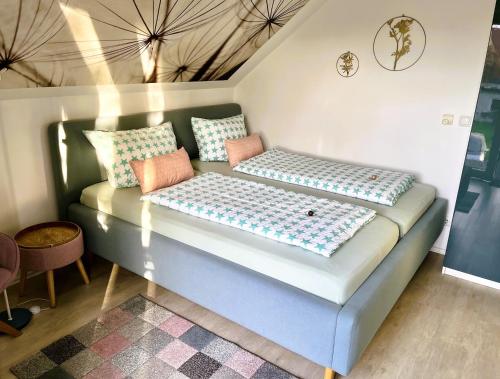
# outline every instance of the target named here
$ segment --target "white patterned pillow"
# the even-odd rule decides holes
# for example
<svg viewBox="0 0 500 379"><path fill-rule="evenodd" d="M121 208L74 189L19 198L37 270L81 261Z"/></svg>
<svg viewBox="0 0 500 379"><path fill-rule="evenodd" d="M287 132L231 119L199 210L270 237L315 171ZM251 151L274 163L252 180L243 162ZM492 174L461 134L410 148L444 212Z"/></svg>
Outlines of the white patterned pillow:
<svg viewBox="0 0 500 379"><path fill-rule="evenodd" d="M211 120L193 117L191 119L194 135L198 146L200 159L202 161L227 161L228 157L225 147L224 141L227 140L239 139L247 136L247 132L245 126L243 113L239 115L222 119L215 119Z"/></svg>
<svg viewBox="0 0 500 379"><path fill-rule="evenodd" d="M109 183L115 188L133 187L139 184L129 163L131 160L143 160L154 157L171 153L177 150L176 138L173 131L172 124L168 122L161 125L143 128L120 131L96 131L84 130L83 132L86 137L95 148L99 159L106 169Z"/></svg>

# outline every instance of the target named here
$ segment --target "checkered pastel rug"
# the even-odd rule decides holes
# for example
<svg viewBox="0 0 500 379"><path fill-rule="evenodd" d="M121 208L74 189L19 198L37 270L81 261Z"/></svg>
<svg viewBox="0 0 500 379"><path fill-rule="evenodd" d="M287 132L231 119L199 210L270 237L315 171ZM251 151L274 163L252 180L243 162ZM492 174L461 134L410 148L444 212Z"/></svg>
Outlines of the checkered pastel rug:
<svg viewBox="0 0 500 379"><path fill-rule="evenodd" d="M179 379L183 378L202 379L290 379L295 377L257 356L160 306L139 295L116 307L72 333L54 342L26 360L11 368L11 372L19 378L84 378L88 379L141 378L149 379L158 378Z"/></svg>

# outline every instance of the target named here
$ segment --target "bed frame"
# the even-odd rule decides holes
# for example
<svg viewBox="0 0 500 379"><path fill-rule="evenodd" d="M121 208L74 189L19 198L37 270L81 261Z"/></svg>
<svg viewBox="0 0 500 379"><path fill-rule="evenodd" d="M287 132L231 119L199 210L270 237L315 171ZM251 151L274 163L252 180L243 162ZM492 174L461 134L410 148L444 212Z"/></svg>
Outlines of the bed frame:
<svg viewBox="0 0 500 379"><path fill-rule="evenodd" d="M346 376L354 366L418 268L442 230L446 212L446 201L438 198L345 304L341 305L326 300L208 253L153 232L147 247L142 244L143 228L80 204L79 199L83 188L105 180L94 149L83 135L82 130L95 129L96 119L56 122L49 126L49 140L59 213L59 217L78 223L83 228L87 249L104 258L111 261L235 322L325 367L325 378L332 378L336 372ZM181 109L152 114L145 113L118 117L115 121L116 129L122 130L158 124L168 120L172 122L179 146L184 146L192 159L199 156L190 121L190 117L219 118L232 116L242 113L239 104L222 104Z"/></svg>

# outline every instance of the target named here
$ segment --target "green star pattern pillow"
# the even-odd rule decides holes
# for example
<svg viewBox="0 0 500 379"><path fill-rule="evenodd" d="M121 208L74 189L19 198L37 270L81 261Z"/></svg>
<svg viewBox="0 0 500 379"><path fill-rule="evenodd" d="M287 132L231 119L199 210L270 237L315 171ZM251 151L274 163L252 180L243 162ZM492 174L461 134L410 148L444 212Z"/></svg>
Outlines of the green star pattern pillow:
<svg viewBox="0 0 500 379"><path fill-rule="evenodd" d="M191 119L194 134L199 150L199 156L201 161L228 161L227 153L225 148L224 141L228 139L239 139L247 136L247 132L245 126L243 113L239 115L222 119L215 119L211 120L193 117Z"/></svg>
<svg viewBox="0 0 500 379"><path fill-rule="evenodd" d="M129 163L131 160L143 160L154 157L171 153L177 150L176 138L171 123L168 122L161 125L143 128L120 131L96 131L84 130L83 132L86 137L95 148L99 159L106 169L109 183L115 188L133 187L139 185L134 173Z"/></svg>

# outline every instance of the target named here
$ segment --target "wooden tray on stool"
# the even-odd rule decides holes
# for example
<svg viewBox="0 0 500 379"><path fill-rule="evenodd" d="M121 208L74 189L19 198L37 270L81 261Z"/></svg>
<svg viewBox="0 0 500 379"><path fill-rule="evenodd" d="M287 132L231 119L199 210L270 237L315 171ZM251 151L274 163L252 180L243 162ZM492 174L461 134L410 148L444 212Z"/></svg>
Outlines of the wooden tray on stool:
<svg viewBox="0 0 500 379"><path fill-rule="evenodd" d="M76 263L85 284L89 284L89 279L81 260L84 251L83 240L83 234L79 226L73 223L65 221L55 221L33 225L23 230L16 234L15 239L20 249L21 256L20 281L20 295L24 293L25 284L28 271L37 271L46 272L51 307L55 307L56 302L53 270L66 266L72 263Z"/></svg>
<svg viewBox="0 0 500 379"><path fill-rule="evenodd" d="M78 234L81 233L81 229L76 224L68 222L57 221L55 222L50 222L34 225L22 230L16 234L15 239L19 247L27 249L32 248L48 248L64 244L78 237Z"/></svg>

